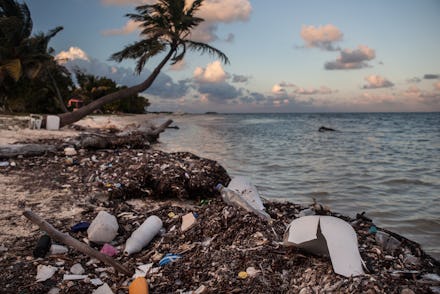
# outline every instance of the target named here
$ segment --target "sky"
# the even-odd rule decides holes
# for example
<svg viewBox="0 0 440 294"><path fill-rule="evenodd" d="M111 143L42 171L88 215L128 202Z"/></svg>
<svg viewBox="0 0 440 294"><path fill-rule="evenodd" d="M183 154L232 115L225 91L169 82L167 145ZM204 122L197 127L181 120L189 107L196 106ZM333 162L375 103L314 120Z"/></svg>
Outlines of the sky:
<svg viewBox="0 0 440 294"><path fill-rule="evenodd" d="M150 111L177 111L203 113L207 111L230 112L378 112L440 111L440 0L434 0L351 0L206 0L196 15L206 20L191 34L191 39L207 43L225 53L230 58L230 64L224 64L212 56L189 52L182 63L164 68L152 87L142 94L151 101ZM134 12L137 5L155 2L153 0L27 0L34 24L34 32L46 32L58 26L65 28L49 42L58 59L68 68L79 67L88 73L111 78L121 85L131 86L145 79L163 56L150 60L140 75L134 74L134 61L112 62L108 57L141 38L137 25L124 15Z"/></svg>

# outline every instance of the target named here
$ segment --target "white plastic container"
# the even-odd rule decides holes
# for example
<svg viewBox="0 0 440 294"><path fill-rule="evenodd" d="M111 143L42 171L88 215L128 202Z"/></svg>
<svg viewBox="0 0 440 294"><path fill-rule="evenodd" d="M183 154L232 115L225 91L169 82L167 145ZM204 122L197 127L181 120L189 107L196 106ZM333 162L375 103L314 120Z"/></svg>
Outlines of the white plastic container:
<svg viewBox="0 0 440 294"><path fill-rule="evenodd" d="M48 115L46 119L46 129L49 130L59 130L60 124L60 117L58 116L52 115Z"/></svg>
<svg viewBox="0 0 440 294"><path fill-rule="evenodd" d="M87 231L89 240L96 243L108 243L112 241L116 236L119 228L118 223L116 217L104 211L100 211L96 217L92 222L89 227Z"/></svg>
<svg viewBox="0 0 440 294"><path fill-rule="evenodd" d="M147 218L141 226L133 232L129 239L127 239L124 251L124 254L127 256L140 251L158 234L163 224L160 218L154 215Z"/></svg>

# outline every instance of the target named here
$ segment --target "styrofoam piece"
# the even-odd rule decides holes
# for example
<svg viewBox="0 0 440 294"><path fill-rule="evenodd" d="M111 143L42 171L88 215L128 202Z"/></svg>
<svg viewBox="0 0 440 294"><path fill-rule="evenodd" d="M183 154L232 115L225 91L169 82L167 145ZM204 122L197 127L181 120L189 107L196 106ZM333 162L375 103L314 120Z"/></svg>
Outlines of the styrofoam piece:
<svg viewBox="0 0 440 294"><path fill-rule="evenodd" d="M37 269L36 282L41 282L45 281L49 279L54 275L57 270L57 268L49 265L38 265Z"/></svg>
<svg viewBox="0 0 440 294"><path fill-rule="evenodd" d="M183 216L182 217L181 231L184 232L191 228L196 222L196 219L193 213L191 212Z"/></svg>
<svg viewBox="0 0 440 294"><path fill-rule="evenodd" d="M58 116L52 115L48 115L46 118L46 129L49 130L59 130L60 126L60 117Z"/></svg>
<svg viewBox="0 0 440 294"><path fill-rule="evenodd" d="M92 294L113 294L113 292L107 283L104 283L104 284L93 291Z"/></svg>
<svg viewBox="0 0 440 294"><path fill-rule="evenodd" d="M236 176L231 179L231 180L228 186L228 188L229 188L236 191L240 193L240 195L256 209L261 210L265 210L265 208L262 202L258 191L256 187L251 182L249 178L242 176Z"/></svg>
<svg viewBox="0 0 440 294"><path fill-rule="evenodd" d="M70 272L75 275L82 275L85 271L85 270L82 266L81 264L77 263L75 264L70 268Z"/></svg>
<svg viewBox="0 0 440 294"><path fill-rule="evenodd" d="M92 222L89 227L87 231L89 240L96 243L108 243L112 241L116 236L119 228L118 223L116 217L104 211L100 211L96 217Z"/></svg>
<svg viewBox="0 0 440 294"><path fill-rule="evenodd" d="M334 269L335 273L340 274L346 277L354 276L364 274L362 266L362 260L359 252L356 233L350 224L338 218L330 216L321 216L316 215L301 217L292 221L286 232L285 244L302 248L312 253L322 255L329 255Z"/></svg>
<svg viewBox="0 0 440 294"><path fill-rule="evenodd" d="M143 247L145 247L154 237L154 236L158 234L163 224L160 218L154 215L148 217L140 227L133 232L129 239L127 239L124 251L124 254L129 255L141 251Z"/></svg>
<svg viewBox="0 0 440 294"><path fill-rule="evenodd" d="M50 248L50 254L54 255L63 254L67 253L68 252L68 248L64 246L56 244L52 244Z"/></svg>
<svg viewBox="0 0 440 294"><path fill-rule="evenodd" d="M63 277L63 281L79 280L83 280L87 278L89 276L87 275L71 274L64 274Z"/></svg>

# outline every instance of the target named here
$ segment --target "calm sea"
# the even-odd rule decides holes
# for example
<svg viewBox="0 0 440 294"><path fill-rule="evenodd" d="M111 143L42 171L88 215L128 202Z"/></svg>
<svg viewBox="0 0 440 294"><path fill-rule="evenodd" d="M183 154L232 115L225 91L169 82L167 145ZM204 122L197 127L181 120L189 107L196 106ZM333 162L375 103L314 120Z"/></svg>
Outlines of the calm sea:
<svg viewBox="0 0 440 294"><path fill-rule="evenodd" d="M438 259L440 258L440 113L328 113L324 114L229 114L207 115L183 115L174 119L180 130L169 129L160 136L161 147L168 151L188 151L220 162L227 170L230 175L244 175L250 177L262 196L269 199L288 200L297 203L311 204L313 198L337 211L353 217L356 213L364 211L380 226L394 231L420 243L426 251ZM317 132L320 126L335 128L336 132Z"/></svg>

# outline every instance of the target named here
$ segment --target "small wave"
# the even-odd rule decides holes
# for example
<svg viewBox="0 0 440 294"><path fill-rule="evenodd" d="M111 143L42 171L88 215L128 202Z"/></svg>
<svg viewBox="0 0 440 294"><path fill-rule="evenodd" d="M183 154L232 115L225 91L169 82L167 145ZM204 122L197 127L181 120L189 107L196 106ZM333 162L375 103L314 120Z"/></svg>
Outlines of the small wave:
<svg viewBox="0 0 440 294"><path fill-rule="evenodd" d="M404 178L402 179L393 179L381 182L380 184L391 185L418 185L431 186L434 184L420 180L414 179L410 179Z"/></svg>

